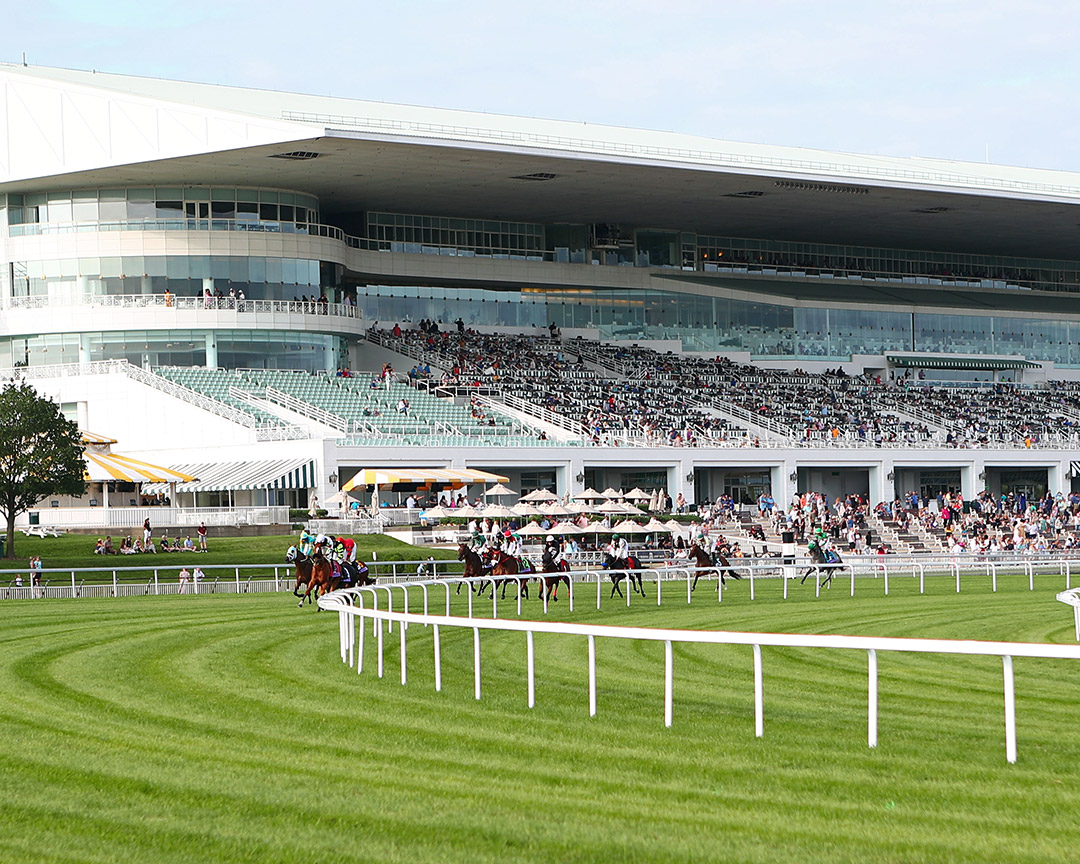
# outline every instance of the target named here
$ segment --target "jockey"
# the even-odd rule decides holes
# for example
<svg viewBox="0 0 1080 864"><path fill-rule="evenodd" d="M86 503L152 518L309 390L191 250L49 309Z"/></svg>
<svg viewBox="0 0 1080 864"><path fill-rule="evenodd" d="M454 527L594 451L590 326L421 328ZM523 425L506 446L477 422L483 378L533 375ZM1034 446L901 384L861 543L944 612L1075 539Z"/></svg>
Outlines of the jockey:
<svg viewBox="0 0 1080 864"><path fill-rule="evenodd" d="M344 538L339 538L339 540L342 544L344 549L344 558L343 560L351 564L356 564L356 545L354 540L348 536Z"/></svg>
<svg viewBox="0 0 1080 864"><path fill-rule="evenodd" d="M329 536L320 532L315 538L314 542L313 555L320 555L328 559L332 559L333 542Z"/></svg>
<svg viewBox="0 0 1080 864"><path fill-rule="evenodd" d="M629 556L629 550L627 541L618 534L613 534L611 542L609 545L609 550L612 557L621 562L626 562Z"/></svg>
<svg viewBox="0 0 1080 864"><path fill-rule="evenodd" d="M520 559L522 555L522 548L519 536L515 533L507 532L509 538L506 542L504 549L505 554L511 557Z"/></svg>
<svg viewBox="0 0 1080 864"><path fill-rule="evenodd" d="M553 535L547 535L544 550L544 556L552 561L556 568L561 570L565 559L562 544L556 541Z"/></svg>
<svg viewBox="0 0 1080 864"><path fill-rule="evenodd" d="M314 537L308 532L306 528L303 528L300 533L299 546L299 553L305 557L309 557L312 554L314 542Z"/></svg>

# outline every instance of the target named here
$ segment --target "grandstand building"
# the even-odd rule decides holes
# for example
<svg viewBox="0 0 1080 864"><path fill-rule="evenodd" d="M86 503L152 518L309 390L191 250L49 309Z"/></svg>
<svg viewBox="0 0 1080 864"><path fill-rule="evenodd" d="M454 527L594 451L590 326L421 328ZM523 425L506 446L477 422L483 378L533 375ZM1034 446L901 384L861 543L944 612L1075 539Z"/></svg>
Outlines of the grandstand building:
<svg viewBox="0 0 1080 864"><path fill-rule="evenodd" d="M593 486L665 486L673 497L788 497L797 489L865 492L875 502L906 491L1068 491L1073 483L1080 412L1080 174L1001 166L823 152L638 130L20 65L0 65L0 367L57 398L84 428L118 437L126 451L198 473L199 482L178 490L188 503L305 505L312 493L324 500L357 469L399 466L494 470L524 489L552 486L565 495ZM438 339L414 338L421 320L439 324ZM477 366L450 377L459 354L471 352ZM455 344L458 326L494 339ZM405 380L409 365L427 363L431 379ZM372 382L386 362L399 377Z"/></svg>

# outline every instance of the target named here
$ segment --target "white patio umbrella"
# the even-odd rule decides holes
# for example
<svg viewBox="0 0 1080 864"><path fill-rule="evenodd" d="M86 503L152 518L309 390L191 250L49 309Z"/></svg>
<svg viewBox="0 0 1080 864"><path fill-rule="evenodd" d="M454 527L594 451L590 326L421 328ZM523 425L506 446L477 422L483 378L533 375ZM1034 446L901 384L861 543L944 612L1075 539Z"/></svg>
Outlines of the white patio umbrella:
<svg viewBox="0 0 1080 864"><path fill-rule="evenodd" d="M554 501L558 500L558 496L546 489L537 489L530 493L521 497L520 501L535 502Z"/></svg>
<svg viewBox="0 0 1080 864"><path fill-rule="evenodd" d="M510 508L500 505L488 505L483 508L482 515L488 518L510 518L519 515Z"/></svg>
<svg viewBox="0 0 1080 864"><path fill-rule="evenodd" d="M421 519L440 519L452 516L457 515L457 511L451 510L440 505L424 510L421 515Z"/></svg>
<svg viewBox="0 0 1080 864"><path fill-rule="evenodd" d="M639 525L631 520L624 520L613 527L612 531L616 533L637 534L645 534L650 533L649 530Z"/></svg>
<svg viewBox="0 0 1080 864"><path fill-rule="evenodd" d="M650 495L639 488L635 487L623 497L628 500L635 501L648 500Z"/></svg>
<svg viewBox="0 0 1080 864"><path fill-rule="evenodd" d="M452 509L450 514L456 517L473 518L483 515L481 511L471 505L466 505L466 506Z"/></svg>
<svg viewBox="0 0 1080 864"><path fill-rule="evenodd" d="M586 532L572 523L566 522L558 522L549 531L549 533L562 535L566 536L582 534Z"/></svg>
<svg viewBox="0 0 1080 864"><path fill-rule="evenodd" d="M651 532L665 532L670 533L672 529L656 518L652 518L644 527Z"/></svg>
<svg viewBox="0 0 1080 864"><path fill-rule="evenodd" d="M690 526L684 525L671 518L668 522L664 523L672 532L672 533L687 534L691 531Z"/></svg>
<svg viewBox="0 0 1080 864"><path fill-rule="evenodd" d="M629 502L615 502L622 508L620 512L625 514L638 516L643 515L640 508Z"/></svg>
<svg viewBox="0 0 1080 864"><path fill-rule="evenodd" d="M607 514L626 514L621 503L616 501L608 501L607 503L603 504L596 508L596 512Z"/></svg>
<svg viewBox="0 0 1080 864"><path fill-rule="evenodd" d="M572 511L558 502L551 502L551 503L540 505L541 512L546 515L559 517L564 516L571 515L576 511Z"/></svg>
<svg viewBox="0 0 1080 864"><path fill-rule="evenodd" d="M483 492L484 497L504 497L517 496L517 492L502 484L498 484Z"/></svg>
<svg viewBox="0 0 1080 864"><path fill-rule="evenodd" d="M604 499L604 495L591 487L572 497L576 500L587 501L598 501Z"/></svg>
<svg viewBox="0 0 1080 864"><path fill-rule="evenodd" d="M519 502L510 508L514 514L525 517L543 515L543 511L528 502Z"/></svg>
<svg viewBox="0 0 1080 864"><path fill-rule="evenodd" d="M610 501L611 500L621 499L625 497L621 491L616 491L611 487L609 487L601 493L602 497Z"/></svg>
<svg viewBox="0 0 1080 864"><path fill-rule="evenodd" d="M586 528L582 529L583 533L591 534L596 533L610 533L614 530L600 521L593 521Z"/></svg>
<svg viewBox="0 0 1080 864"><path fill-rule="evenodd" d="M545 535L549 532L541 527L540 525L531 522L518 529L517 533L522 536L532 536Z"/></svg>

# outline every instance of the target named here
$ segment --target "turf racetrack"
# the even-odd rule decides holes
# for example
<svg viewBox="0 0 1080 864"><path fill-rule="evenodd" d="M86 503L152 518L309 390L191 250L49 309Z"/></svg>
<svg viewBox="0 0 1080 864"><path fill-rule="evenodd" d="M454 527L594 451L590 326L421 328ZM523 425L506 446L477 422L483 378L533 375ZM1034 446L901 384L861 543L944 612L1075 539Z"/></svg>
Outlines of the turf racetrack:
<svg viewBox="0 0 1080 864"><path fill-rule="evenodd" d="M483 699L472 698L472 631L443 630L444 693L433 692L430 630L414 625L408 632L409 685L398 683L398 633L386 640L386 678L376 678L372 638L363 676L340 664L336 615L297 609L289 594L4 602L0 644L0 790L4 806L0 861L129 862L518 861L1036 862L1075 861L1080 853L1080 668L1065 661L1016 659L1019 763L1005 761L1001 660L880 653L880 747L866 746L866 652L764 649L765 738L753 737L752 652L744 647L675 645L674 727L663 727L663 644L598 641L598 718L588 718L585 638L537 635L537 707L526 709L523 635L483 633ZM779 584L762 583L752 604L745 583L732 586L721 605L701 587L690 608L673 591L663 606L609 604L598 614L587 591L571 617L562 599L552 611L578 621L700 628L1073 642L1071 609L1052 600L1063 580L1040 577L1032 594L1020 577L1002 580L997 595L971 581L958 596L945 578L920 597L912 580L894 579L888 599L839 586L815 599L809 583L783 602ZM541 617L535 598L526 604L524 617Z"/></svg>

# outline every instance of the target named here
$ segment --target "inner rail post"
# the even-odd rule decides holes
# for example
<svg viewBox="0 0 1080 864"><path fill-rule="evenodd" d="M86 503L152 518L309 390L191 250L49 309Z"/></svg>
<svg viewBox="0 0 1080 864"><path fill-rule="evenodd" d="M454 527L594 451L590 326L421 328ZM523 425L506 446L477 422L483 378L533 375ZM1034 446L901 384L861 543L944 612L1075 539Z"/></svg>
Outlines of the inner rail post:
<svg viewBox="0 0 1080 864"><path fill-rule="evenodd" d="M876 649L868 649L868 746L875 749L878 744L878 665Z"/></svg>
<svg viewBox="0 0 1080 864"><path fill-rule="evenodd" d="M1004 699L1006 734L1006 741L1007 761L1013 765L1017 759L1014 676L1012 656L1003 654Z"/></svg>
<svg viewBox="0 0 1080 864"><path fill-rule="evenodd" d="M527 703L529 708L535 707L535 659L534 636L533 631L526 631L527 667Z"/></svg>
<svg viewBox="0 0 1080 864"><path fill-rule="evenodd" d="M664 722L666 727L671 727L672 723L673 705L673 652L671 640L665 640L665 672L664 695Z"/></svg>
<svg viewBox="0 0 1080 864"><path fill-rule="evenodd" d="M589 682L589 712L591 717L596 717L596 661L595 638L592 634L587 635L588 645L588 660Z"/></svg>
<svg viewBox="0 0 1080 864"><path fill-rule="evenodd" d="M763 687L761 650L760 645L754 644L753 649L754 675L754 698L755 720L755 736L759 738L763 737Z"/></svg>
<svg viewBox="0 0 1080 864"><path fill-rule="evenodd" d="M436 692L441 692L442 686L441 645L440 632L439 625L435 624L433 628L434 672L434 682Z"/></svg>
<svg viewBox="0 0 1080 864"><path fill-rule="evenodd" d="M480 629L473 627L474 639L474 692L476 701L481 698L481 679L480 656Z"/></svg>

